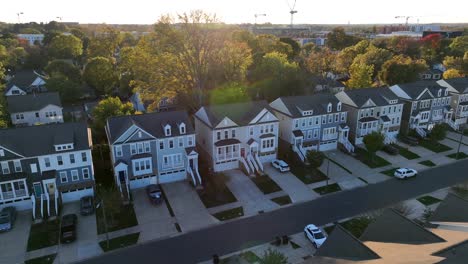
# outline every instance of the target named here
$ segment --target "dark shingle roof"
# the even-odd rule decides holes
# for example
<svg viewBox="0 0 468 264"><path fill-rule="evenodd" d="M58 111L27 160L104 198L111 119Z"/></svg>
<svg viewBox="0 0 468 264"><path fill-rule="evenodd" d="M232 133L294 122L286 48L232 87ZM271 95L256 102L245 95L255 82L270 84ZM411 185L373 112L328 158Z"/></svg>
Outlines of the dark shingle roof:
<svg viewBox="0 0 468 264"><path fill-rule="evenodd" d="M365 260L379 259L380 257L376 253L366 246L345 229L338 224L334 229L331 234L326 240L322 246L316 251L315 256L343 259L360 261Z"/></svg>
<svg viewBox="0 0 468 264"><path fill-rule="evenodd" d="M113 143L125 132L133 125L136 125L153 136L159 138L179 136L180 134L178 127L179 124L184 123L186 127L186 134L194 134L194 129L190 121L188 114L184 111L169 111L167 112L157 112L137 115L133 115L112 117L108 119L106 129L110 138L111 143ZM168 124L171 126L171 136L165 136L163 125L164 126Z"/></svg>
<svg viewBox="0 0 468 264"><path fill-rule="evenodd" d="M468 201L456 195L452 194L448 194L446 198L440 204L429 219L430 222L461 222L468 223Z"/></svg>
<svg viewBox="0 0 468 264"><path fill-rule="evenodd" d="M239 144L241 142L237 139L231 138L230 139L226 139L220 140L214 143L216 147L223 146L231 145L235 144Z"/></svg>
<svg viewBox="0 0 468 264"><path fill-rule="evenodd" d="M13 86L16 86L26 92L35 79L40 76L36 74L33 70L26 70L22 71L19 71L11 78L7 84L5 91L5 93L9 91Z"/></svg>
<svg viewBox="0 0 468 264"><path fill-rule="evenodd" d="M360 109L370 98L377 106L383 106L388 105L390 100L398 100L398 97L387 87L382 87L378 88L365 88L349 90L345 91L345 92L354 102Z"/></svg>
<svg viewBox="0 0 468 264"><path fill-rule="evenodd" d="M437 263L444 264L451 264L468 263L468 240L465 240L465 241L441 250L437 252L436 251L433 255L441 257L444 257L445 259Z"/></svg>
<svg viewBox="0 0 468 264"><path fill-rule="evenodd" d="M327 113L327 109L328 103L332 103L332 113L337 113L337 104L339 101L334 95L330 94L322 93L312 95L308 96L298 96L280 97L280 98L291 114L292 117L302 117L302 111L308 111L313 110L313 115L319 115Z"/></svg>
<svg viewBox="0 0 468 264"><path fill-rule="evenodd" d="M261 112L264 108L271 110L267 102L262 100L263 101L257 101L231 104L217 105L204 106L204 108L210 121L212 126L216 126L220 122L226 117L227 117L237 124L241 126L246 125Z"/></svg>
<svg viewBox="0 0 468 264"><path fill-rule="evenodd" d="M444 242L445 240L441 238L392 209L385 209L382 215L379 217L367 227L360 239L363 241L370 241L409 244L423 244Z"/></svg>
<svg viewBox="0 0 468 264"><path fill-rule="evenodd" d="M445 90L446 88L438 84L437 81L433 80L426 80L422 81L417 81L415 82L402 84L398 84L398 86L414 100L427 88L432 94L433 96L437 96L437 91L440 89Z"/></svg>
<svg viewBox="0 0 468 264"><path fill-rule="evenodd" d="M87 124L83 122L78 123L68 123L54 124L35 126L4 129L0 129L0 146L8 149L26 157L33 157L46 154L59 153L55 151L54 145L58 138L65 138L61 135L66 135L72 142L59 141L62 143L74 143L74 149L70 151L85 150L90 148L89 144Z"/></svg>
<svg viewBox="0 0 468 264"><path fill-rule="evenodd" d="M461 78L457 78L445 79L445 81L460 93L468 93L468 77L459 77Z"/></svg>
<svg viewBox="0 0 468 264"><path fill-rule="evenodd" d="M9 96L7 97L8 111L11 113L17 113L24 112L37 111L42 109L48 105L55 105L61 107L61 103L60 98L58 93L54 92L52 93L44 93L32 94Z"/></svg>

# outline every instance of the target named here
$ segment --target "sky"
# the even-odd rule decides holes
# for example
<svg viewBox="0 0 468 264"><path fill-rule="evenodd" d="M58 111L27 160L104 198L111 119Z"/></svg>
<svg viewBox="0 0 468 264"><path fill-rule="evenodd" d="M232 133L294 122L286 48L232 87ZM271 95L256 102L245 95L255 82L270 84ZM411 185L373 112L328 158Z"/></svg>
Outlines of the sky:
<svg viewBox="0 0 468 264"><path fill-rule="evenodd" d="M73 1L65 0L14 0L2 5L0 9L0 21L12 23L18 23L17 13L23 13L19 18L22 23L31 21L40 22L47 22L61 18L65 22L124 24L151 24L157 21L161 14L175 14L197 9L216 14L224 23L254 23L254 14L266 14L267 16L258 17L257 23L289 24L290 20L289 8L295 0L234 0L230 1L222 0L126 0L77 0ZM295 10L299 11L294 17L294 24L373 24L392 23L405 23L405 18L395 18L395 16L411 16L408 23L454 23L461 22L468 23L468 0L389 0L385 1L373 0L324 0L320 1L302 0L297 0Z"/></svg>

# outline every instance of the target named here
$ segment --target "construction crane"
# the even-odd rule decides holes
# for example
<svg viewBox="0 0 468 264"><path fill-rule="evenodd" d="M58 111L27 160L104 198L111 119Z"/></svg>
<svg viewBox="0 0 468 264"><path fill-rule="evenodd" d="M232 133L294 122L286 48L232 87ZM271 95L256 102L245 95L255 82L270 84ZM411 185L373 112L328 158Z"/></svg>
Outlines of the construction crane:
<svg viewBox="0 0 468 264"><path fill-rule="evenodd" d="M254 14L255 20L254 26L255 25L257 24L257 18L260 17L268 16L265 14Z"/></svg>
<svg viewBox="0 0 468 264"><path fill-rule="evenodd" d="M411 18L414 16L395 16L395 19L401 18L405 18L405 27L408 28L408 22L409 18Z"/></svg>
<svg viewBox="0 0 468 264"><path fill-rule="evenodd" d="M289 5L290 12L289 12L291 16L290 26L292 29L293 25L293 20L294 14L295 14L299 11L295 10L293 9L295 9L296 1L297 0L294 0L294 2L292 6L290 5L288 1L287 0L288 7Z"/></svg>

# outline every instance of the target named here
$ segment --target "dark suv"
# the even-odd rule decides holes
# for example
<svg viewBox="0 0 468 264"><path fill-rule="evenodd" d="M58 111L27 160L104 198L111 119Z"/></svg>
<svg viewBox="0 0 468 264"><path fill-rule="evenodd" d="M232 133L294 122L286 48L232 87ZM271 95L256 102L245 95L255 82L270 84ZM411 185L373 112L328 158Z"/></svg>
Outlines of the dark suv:
<svg viewBox="0 0 468 264"><path fill-rule="evenodd" d="M158 204L162 203L163 199L162 191L161 190L159 186L154 184L153 184L146 186L146 191L148 198L152 204Z"/></svg>
<svg viewBox="0 0 468 264"><path fill-rule="evenodd" d="M0 232L4 231L8 231L12 229L13 226L16 219L16 211L15 207L4 207L0 213Z"/></svg>
<svg viewBox="0 0 468 264"><path fill-rule="evenodd" d="M62 216L61 227L61 233L60 240L61 238L61 243L70 243L76 240L77 215L75 214L67 214L69 215Z"/></svg>

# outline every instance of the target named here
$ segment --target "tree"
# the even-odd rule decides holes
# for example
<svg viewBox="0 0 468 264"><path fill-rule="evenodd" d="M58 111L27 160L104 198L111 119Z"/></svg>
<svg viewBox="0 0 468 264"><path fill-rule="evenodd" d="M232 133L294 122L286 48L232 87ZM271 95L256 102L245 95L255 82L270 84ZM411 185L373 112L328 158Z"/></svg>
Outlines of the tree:
<svg viewBox="0 0 468 264"><path fill-rule="evenodd" d="M4 128L8 127L9 121L8 122L9 118L6 108L6 101L4 96L1 96L0 99L0 128ZM5 87L3 83L1 82L4 78L4 73L5 71L3 65L0 60L0 93L3 94L4 94L4 89Z"/></svg>
<svg viewBox="0 0 468 264"><path fill-rule="evenodd" d="M117 81L117 77L115 73L114 68L112 64L109 59L102 57L95 57L89 61L85 68L83 75L84 80L100 94L110 94L112 91Z"/></svg>
<svg viewBox="0 0 468 264"><path fill-rule="evenodd" d="M421 53L421 58L428 62L432 64L433 63L440 62L441 58L443 58L442 54L442 44L441 40L442 38L440 34L431 34L421 39L421 47L420 45Z"/></svg>
<svg viewBox="0 0 468 264"><path fill-rule="evenodd" d="M384 142L385 136L379 132L375 131L371 133L365 136L364 135L363 142L368 152L371 157L371 160L373 160L376 152L384 147Z"/></svg>
<svg viewBox="0 0 468 264"><path fill-rule="evenodd" d="M219 88L214 89L210 91L210 98L209 103L210 105L223 104L235 103L248 101L249 97L247 93L247 88L236 83L232 83Z"/></svg>
<svg viewBox="0 0 468 264"><path fill-rule="evenodd" d="M432 129L429 134L429 138L433 143L438 144L439 141L443 140L446 136L447 129L446 129L445 125L441 124L436 124Z"/></svg>
<svg viewBox="0 0 468 264"><path fill-rule="evenodd" d="M382 69L378 74L380 81L388 85L392 85L400 83L406 83L415 81L419 78L419 74L423 72L428 68L424 60L414 60L406 56L401 55L397 55L383 64Z"/></svg>
<svg viewBox="0 0 468 264"><path fill-rule="evenodd" d="M316 169L322 165L325 159L325 154L324 156L323 152L311 150L308 150L306 156L307 161L309 164L309 166Z"/></svg>
<svg viewBox="0 0 468 264"><path fill-rule="evenodd" d="M449 46L450 50L452 55L457 56L463 56L466 51L467 53L468 49L468 36L461 36L456 38L455 38Z"/></svg>
<svg viewBox="0 0 468 264"><path fill-rule="evenodd" d="M46 66L44 70L49 76L53 76L60 75L64 76L70 80L74 82L79 83L81 82L81 73L79 69L75 66L74 65L62 60L53 60Z"/></svg>
<svg viewBox="0 0 468 264"><path fill-rule="evenodd" d="M291 46L292 50L291 57L290 55L289 59L292 59L298 56L300 51L301 51L301 48L298 42L295 40L291 38L287 37L282 37L284 38L280 38L280 41L287 44Z"/></svg>
<svg viewBox="0 0 468 264"><path fill-rule="evenodd" d="M328 33L327 38L327 43L326 41L327 46L334 50L341 50L349 46L351 46L359 42L360 38L346 34L343 28L339 27L332 29L332 32Z"/></svg>
<svg viewBox="0 0 468 264"><path fill-rule="evenodd" d="M244 81L246 77L247 70L252 63L253 62L252 57L251 50L246 43L226 41L223 46L218 52L218 62L216 68L220 69L222 73L224 81L229 83L232 82L236 82L240 83Z"/></svg>
<svg viewBox="0 0 468 264"><path fill-rule="evenodd" d="M449 79L454 78L463 77L463 74L460 73L459 70L455 69L450 69L446 70L443 74L443 78L445 79Z"/></svg>
<svg viewBox="0 0 468 264"><path fill-rule="evenodd" d="M372 65L373 67L372 79L376 77L378 73L381 69L383 64L392 57L393 54L389 50L378 48L373 45L369 45L365 53L359 54L354 58L353 63L357 63L363 65Z"/></svg>
<svg viewBox="0 0 468 264"><path fill-rule="evenodd" d="M366 88L371 87L371 86L373 82L372 80L372 76L374 71L374 65L370 65L355 63L354 62L351 66L350 71L350 78L346 83L347 87L350 88Z"/></svg>
<svg viewBox="0 0 468 264"><path fill-rule="evenodd" d="M66 102L73 102L79 99L82 95L82 91L80 83L78 83L62 75L58 74L54 74L53 77L49 78L46 83L46 88L50 91L58 92L62 100Z"/></svg>
<svg viewBox="0 0 468 264"><path fill-rule="evenodd" d="M108 226L114 226L115 220L116 215L118 215L122 209L122 198L120 193L114 186L110 187L99 188L98 195L101 200L100 202L102 203L105 208L106 216L106 220L110 222L107 223ZM100 219L104 219L101 217L97 218ZM101 207L102 209L102 204Z"/></svg>
<svg viewBox="0 0 468 264"><path fill-rule="evenodd" d="M49 55L53 58L60 59L75 59L81 55L83 51L82 41L78 38L72 35L63 35L61 34L54 37L53 38L48 48Z"/></svg>
<svg viewBox="0 0 468 264"><path fill-rule="evenodd" d="M288 261L287 257L283 254L279 252L274 250L268 249L268 250L264 252L264 254L260 260L259 263L262 264L286 264L289 262Z"/></svg>
<svg viewBox="0 0 468 264"><path fill-rule="evenodd" d="M336 58L335 66L335 70L338 72L343 73L348 73L349 70L355 58L360 54L364 54L367 50L369 46L369 42L366 40L362 40L357 43L357 44L353 46L347 47L340 51Z"/></svg>
<svg viewBox="0 0 468 264"><path fill-rule="evenodd" d="M120 41L120 33L116 30L111 27L107 26L95 33L95 37L90 39L87 52L87 57L98 57L113 58L116 51L119 45Z"/></svg>
<svg viewBox="0 0 468 264"><path fill-rule="evenodd" d="M307 70L311 73L325 77L326 73L334 70L335 68L336 55L328 48L326 48L316 51L311 51L305 61L305 66Z"/></svg>
<svg viewBox="0 0 468 264"><path fill-rule="evenodd" d="M130 102L124 103L117 97L109 97L99 102L93 111L94 127L96 132L101 133L108 118L114 116L130 115L135 113L133 106Z"/></svg>

